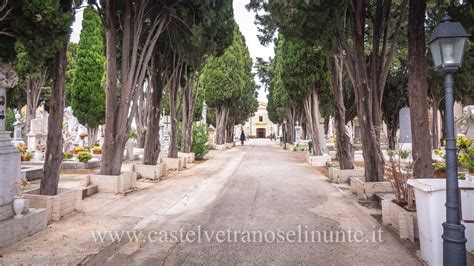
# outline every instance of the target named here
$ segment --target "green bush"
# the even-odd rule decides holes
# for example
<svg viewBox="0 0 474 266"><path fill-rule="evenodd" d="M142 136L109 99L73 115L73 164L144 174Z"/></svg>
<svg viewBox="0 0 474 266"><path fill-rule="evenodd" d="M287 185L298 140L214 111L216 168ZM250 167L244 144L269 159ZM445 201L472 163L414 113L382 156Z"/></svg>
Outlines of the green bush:
<svg viewBox="0 0 474 266"><path fill-rule="evenodd" d="M73 158L73 154L67 152L63 154L65 155L63 156L65 160L66 159L72 159Z"/></svg>
<svg viewBox="0 0 474 266"><path fill-rule="evenodd" d="M206 125L202 125L201 123L194 123L193 128L193 140L191 150L195 154L195 158L198 159L203 159L206 154L207 154L209 150L208 143L208 134Z"/></svg>
<svg viewBox="0 0 474 266"><path fill-rule="evenodd" d="M85 152L81 152L77 155L77 159L81 162L86 163L91 159L92 159L92 155L89 153Z"/></svg>

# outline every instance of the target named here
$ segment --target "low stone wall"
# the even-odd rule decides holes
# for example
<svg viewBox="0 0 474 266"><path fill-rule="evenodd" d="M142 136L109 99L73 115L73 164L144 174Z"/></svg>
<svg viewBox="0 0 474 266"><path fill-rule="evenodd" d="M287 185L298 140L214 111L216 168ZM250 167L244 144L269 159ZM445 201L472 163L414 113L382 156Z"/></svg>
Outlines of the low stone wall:
<svg viewBox="0 0 474 266"><path fill-rule="evenodd" d="M376 193L386 193L393 192L393 188L390 182L366 182L357 177L355 178L351 178L351 191L356 194L358 195L359 200L366 200L371 199L374 195Z"/></svg>
<svg viewBox="0 0 474 266"><path fill-rule="evenodd" d="M326 162L331 161L331 159L329 155L325 154L326 155L316 156L312 156L308 154L307 155L307 161L308 165L313 166L325 166L326 164Z"/></svg>
<svg viewBox="0 0 474 266"><path fill-rule="evenodd" d="M214 145L214 149L217 150L221 151L226 149L226 148L225 144L219 145L215 144L217 145Z"/></svg>
<svg viewBox="0 0 474 266"><path fill-rule="evenodd" d="M384 225L390 225L394 227L398 232L401 239L410 239L410 241L415 242L415 239L419 238L418 228L416 216L416 212L410 212L403 208L398 205L391 200L382 200L382 219Z"/></svg>
<svg viewBox="0 0 474 266"><path fill-rule="evenodd" d="M84 183L90 185L98 185L98 192L113 193L117 194L124 193L133 189L136 187L136 175L134 175L129 172L118 175L89 175L85 177L86 179Z"/></svg>
<svg viewBox="0 0 474 266"><path fill-rule="evenodd" d="M164 157L166 158L160 158L160 163L162 163L166 165L166 170L173 170L180 171L187 166L186 161L187 163L187 160L183 158L170 158Z"/></svg>
<svg viewBox="0 0 474 266"><path fill-rule="evenodd" d="M43 177L43 168L42 166L38 166L32 165L30 166L24 165L22 166L21 167L21 177L24 178L28 179L30 181L40 179Z"/></svg>
<svg viewBox="0 0 474 266"><path fill-rule="evenodd" d="M166 164L162 163L155 165L132 164L130 168L130 172L138 174L137 175L137 179L140 178L155 180L158 180L166 174Z"/></svg>
<svg viewBox="0 0 474 266"><path fill-rule="evenodd" d="M178 157L182 158L186 158L187 159L187 163L194 163L195 159L195 154L193 153L188 153L178 152Z"/></svg>
<svg viewBox="0 0 474 266"><path fill-rule="evenodd" d="M87 162L88 163L83 163L76 160L64 160L61 164L60 168L61 170L80 169L89 169L100 168L101 166L101 161L96 158L94 158ZM22 167L37 166L42 168L45 162L43 161L26 161L21 163Z"/></svg>
<svg viewBox="0 0 474 266"><path fill-rule="evenodd" d="M0 222L0 248L7 246L29 236L31 236L47 227L48 220L47 217L47 209L42 209L30 208L28 213L19 218L11 218L1 221Z"/></svg>
<svg viewBox="0 0 474 266"><path fill-rule="evenodd" d="M333 171L335 172L333 181L337 183L347 183L349 182L351 177L364 177L365 173L365 171L366 170L357 168L355 169L347 169L341 170L338 168L337 168Z"/></svg>
<svg viewBox="0 0 474 266"><path fill-rule="evenodd" d="M101 161L97 159L93 159L85 163L77 161L63 161L61 165L61 169L63 170L76 169L89 169L100 168L101 166Z"/></svg>
<svg viewBox="0 0 474 266"><path fill-rule="evenodd" d="M39 195L39 189L36 189L25 192L24 197L30 201L30 208L41 208L46 209L47 219L48 222L54 221L58 221L62 217L77 210L82 210L82 190L69 189L63 188L58 188L58 194L54 196Z"/></svg>

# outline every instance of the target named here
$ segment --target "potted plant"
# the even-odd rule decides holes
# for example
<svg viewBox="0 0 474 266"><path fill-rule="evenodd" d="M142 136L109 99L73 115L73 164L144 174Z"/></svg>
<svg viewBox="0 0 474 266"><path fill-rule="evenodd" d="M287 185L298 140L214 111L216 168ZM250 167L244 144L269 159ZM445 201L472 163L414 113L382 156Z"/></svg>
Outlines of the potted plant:
<svg viewBox="0 0 474 266"><path fill-rule="evenodd" d="M86 163L91 159L92 159L92 155L89 153L85 152L80 152L77 156L77 160L78 158L79 162Z"/></svg>
<svg viewBox="0 0 474 266"><path fill-rule="evenodd" d="M435 162L437 163L433 163L434 171L433 175L435 178L442 179L447 177L446 168L446 162Z"/></svg>
<svg viewBox="0 0 474 266"><path fill-rule="evenodd" d="M458 135L456 142L458 149L458 155L459 165L462 167L467 168L470 174L474 174L474 147L472 146L473 142L472 140L463 135Z"/></svg>
<svg viewBox="0 0 474 266"><path fill-rule="evenodd" d="M21 152L21 161L30 161L30 160L33 156L33 154L29 152L28 153L28 149L26 145L27 144L20 144L16 147L17 149L17 150Z"/></svg>
<svg viewBox="0 0 474 266"><path fill-rule="evenodd" d="M21 156L21 161L30 161L33 156L32 153L28 152L24 152L26 153L22 153Z"/></svg>
<svg viewBox="0 0 474 266"><path fill-rule="evenodd" d="M16 182L15 183L16 191L16 195L13 202L13 208L15 215L16 219L22 217L26 207L26 200L23 196L23 194L25 187L30 183L27 178L22 178Z"/></svg>
<svg viewBox="0 0 474 266"><path fill-rule="evenodd" d="M75 146L71 151L72 154L78 154L82 152L84 152L87 150L83 147Z"/></svg>
<svg viewBox="0 0 474 266"><path fill-rule="evenodd" d="M98 146L95 146L91 148L92 153L97 155L102 154L102 148Z"/></svg>

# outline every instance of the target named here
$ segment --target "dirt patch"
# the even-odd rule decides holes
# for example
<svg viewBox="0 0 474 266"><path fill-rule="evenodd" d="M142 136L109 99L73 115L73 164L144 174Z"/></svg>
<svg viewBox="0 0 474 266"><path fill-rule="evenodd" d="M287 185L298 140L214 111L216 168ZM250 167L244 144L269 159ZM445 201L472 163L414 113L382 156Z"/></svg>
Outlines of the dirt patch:
<svg viewBox="0 0 474 266"><path fill-rule="evenodd" d="M328 168L324 166L313 166L313 168L314 168L319 172L325 176L329 178L329 175Z"/></svg>

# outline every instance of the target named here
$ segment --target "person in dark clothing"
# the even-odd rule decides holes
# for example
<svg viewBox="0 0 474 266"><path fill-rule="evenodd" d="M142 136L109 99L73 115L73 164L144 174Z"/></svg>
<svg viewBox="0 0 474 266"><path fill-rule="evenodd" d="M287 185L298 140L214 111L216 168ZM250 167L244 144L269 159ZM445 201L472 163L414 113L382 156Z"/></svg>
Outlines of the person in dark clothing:
<svg viewBox="0 0 474 266"><path fill-rule="evenodd" d="M244 140L245 142L246 138L244 131L242 129L240 137L241 145L244 145Z"/></svg>

